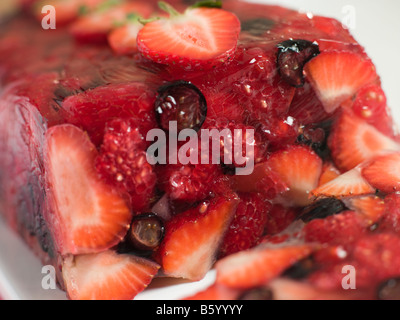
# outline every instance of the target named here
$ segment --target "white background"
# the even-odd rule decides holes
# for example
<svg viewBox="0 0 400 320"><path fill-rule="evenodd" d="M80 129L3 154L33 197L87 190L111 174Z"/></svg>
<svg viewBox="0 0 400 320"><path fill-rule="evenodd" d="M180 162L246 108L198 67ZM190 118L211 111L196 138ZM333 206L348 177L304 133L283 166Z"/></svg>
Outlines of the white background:
<svg viewBox="0 0 400 320"><path fill-rule="evenodd" d="M378 72L381 77L384 89L388 99L388 103L392 110L396 123L400 124L400 0L274 0L249 0L249 2L260 3L276 4L300 10L306 12L311 11L312 13L335 18L342 22L345 18L347 14L342 11L347 6L353 6L355 9L356 16L355 28L351 30L357 41L365 47L366 51L375 64Z"/></svg>
<svg viewBox="0 0 400 320"><path fill-rule="evenodd" d="M261 2L278 4L319 14L334 17L342 22L345 15L342 11L344 7L350 5L354 6L356 14L356 22L355 29L351 31L358 41L362 44L376 65L378 72L381 76L384 88L397 123L400 123L400 89L399 85L400 65L400 21L399 17L400 11L400 1L396 0L332 0L328 1L314 0L284 0L278 1L262 0L253 0L253 2ZM59 291L46 291L41 288L41 282L42 276L40 263L26 246L11 232L0 221L0 297L15 299L32 299L65 298L65 294ZM176 299L186 296L211 282L214 274L210 274L203 282L196 284L184 284L168 288L147 290L136 298L140 299Z"/></svg>

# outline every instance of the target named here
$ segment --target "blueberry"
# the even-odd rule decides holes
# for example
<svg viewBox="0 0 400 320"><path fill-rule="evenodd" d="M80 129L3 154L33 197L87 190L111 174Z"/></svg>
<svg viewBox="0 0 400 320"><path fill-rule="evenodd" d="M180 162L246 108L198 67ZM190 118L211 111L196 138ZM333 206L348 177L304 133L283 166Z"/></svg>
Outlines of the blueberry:
<svg viewBox="0 0 400 320"><path fill-rule="evenodd" d="M185 129L191 129L198 131L205 121L207 113L207 106L205 97L199 89L189 82L183 81L179 81L163 86L158 91L158 96L155 103L155 107L156 117L160 127L165 130L169 130L169 125L172 120L177 122L178 131Z"/></svg>
<svg viewBox="0 0 400 320"><path fill-rule="evenodd" d="M341 200L334 198L326 198L317 201L303 209L299 216L299 219L306 223L311 221L315 219L323 219L330 216L341 213L347 209L345 205Z"/></svg>
<svg viewBox="0 0 400 320"><path fill-rule="evenodd" d="M282 78L289 84L294 87L301 87L304 85L304 81L303 68L305 64L320 53L319 46L315 43L305 40L286 40L278 45L279 52L278 53L277 63L277 67Z"/></svg>
<svg viewBox="0 0 400 320"><path fill-rule="evenodd" d="M297 143L308 146L313 149L313 151L317 153L322 159L326 159L330 155L330 151L328 147L327 139L329 136L330 132L329 128L325 128L325 124L322 123L317 126L312 125L301 128L299 136L297 138Z"/></svg>
<svg viewBox="0 0 400 320"><path fill-rule="evenodd" d="M286 270L283 274L283 276L296 280L300 280L305 278L311 274L317 268L314 260L312 256L311 256L297 262Z"/></svg>
<svg viewBox="0 0 400 320"><path fill-rule="evenodd" d="M132 221L131 227L129 233L129 240L135 249L146 251L151 251L157 248L161 242L163 238L164 234L164 224L160 217L152 213L145 213L134 217Z"/></svg>
<svg viewBox="0 0 400 320"><path fill-rule="evenodd" d="M400 278L395 278L387 280L380 285L379 286L377 292L377 298L380 300L400 300Z"/></svg>
<svg viewBox="0 0 400 320"><path fill-rule="evenodd" d="M272 28L274 26L275 22L269 19L265 18L256 18L254 19L246 20L241 23L241 30L244 31L249 32L251 35L256 36L261 36L266 32Z"/></svg>

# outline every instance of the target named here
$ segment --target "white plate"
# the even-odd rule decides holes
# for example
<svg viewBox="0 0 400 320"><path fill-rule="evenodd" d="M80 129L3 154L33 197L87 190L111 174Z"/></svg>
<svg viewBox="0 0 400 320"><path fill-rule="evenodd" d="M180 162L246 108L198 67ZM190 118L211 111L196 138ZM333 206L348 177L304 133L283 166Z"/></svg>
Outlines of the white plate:
<svg viewBox="0 0 400 320"><path fill-rule="evenodd" d="M400 124L400 94L399 85L400 65L397 61L400 50L400 43L398 34L400 30L400 20L397 15L400 10L400 2L396 0L333 0L329 1L311 0L282 0L278 1L260 0L252 2L274 3L313 13L334 17L341 21L354 23L351 31L358 41L365 46L368 53L376 65L378 72L381 76L384 88L396 122ZM65 294L59 290L44 290L41 285L44 274L41 273L42 267L39 261L20 239L0 221L0 296L6 299L65 299ZM210 273L204 280L196 283L184 283L165 286L159 279L153 286L137 296L137 300L144 299L165 300L178 299L190 295L212 283L214 278L214 273ZM354 13L355 20L347 20Z"/></svg>

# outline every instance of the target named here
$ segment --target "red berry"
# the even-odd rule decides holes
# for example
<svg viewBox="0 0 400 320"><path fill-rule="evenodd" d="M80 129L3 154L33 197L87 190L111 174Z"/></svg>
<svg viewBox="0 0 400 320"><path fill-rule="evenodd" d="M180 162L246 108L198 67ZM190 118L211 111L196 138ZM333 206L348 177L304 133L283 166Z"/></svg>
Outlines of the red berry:
<svg viewBox="0 0 400 320"><path fill-rule="evenodd" d="M310 242L314 242L325 243L333 245L342 245L351 243L355 241L361 236L366 233L366 228L362 219L354 211L348 211L341 214L330 216L324 219L315 219L308 223L304 228L305 239Z"/></svg>
<svg viewBox="0 0 400 320"><path fill-rule="evenodd" d="M269 202L264 200L264 197L259 194L247 194L243 193L239 194L240 200L234 216L220 249L220 256L222 257L244 250L248 249L256 245L261 236L263 235L268 213L271 206Z"/></svg>
<svg viewBox="0 0 400 320"><path fill-rule="evenodd" d="M368 85L362 88L357 94L353 103L352 108L355 114L359 117L363 119L368 123L375 127L384 134L389 136L393 136L393 121L390 115L389 111L387 107L387 101L386 96L380 85Z"/></svg>
<svg viewBox="0 0 400 320"><path fill-rule="evenodd" d="M118 189L120 192L130 194L132 209L136 211L141 211L149 205L149 199L151 198L156 182L156 176L152 166L147 162L146 153L146 144L135 119L128 119L126 120L118 119L111 122L107 125L102 146L99 155L96 160L96 168L101 177L108 183Z"/></svg>
<svg viewBox="0 0 400 320"><path fill-rule="evenodd" d="M387 231L393 231L400 234L400 193L393 193L386 196L384 200L385 206L385 211L384 216L382 220L379 225L380 230Z"/></svg>
<svg viewBox="0 0 400 320"><path fill-rule="evenodd" d="M299 213L298 209L295 208L285 207L279 204L274 204L268 214L267 220L265 226L265 233L270 235L274 235L279 233L286 229L291 223L295 220Z"/></svg>
<svg viewBox="0 0 400 320"><path fill-rule="evenodd" d="M225 130L229 130L228 135L224 135L227 139L220 138L220 155L221 163L228 165L232 165L235 167L244 167L250 160L256 164L265 160L268 144L256 130L253 126L247 125L233 121L228 121L225 119L215 119L217 120L210 119L205 126L205 129L212 130L216 129L221 133ZM210 138L210 151L213 147L214 139ZM239 143L240 145L239 149L234 145ZM243 163L236 162L244 160Z"/></svg>
<svg viewBox="0 0 400 320"><path fill-rule="evenodd" d="M371 286L371 285L393 277L396 277L400 275L400 257L398 253L400 252L400 239L397 235L391 234L372 234L362 238L356 242L353 253L353 258L361 265L368 269L371 275L368 285Z"/></svg>
<svg viewBox="0 0 400 320"><path fill-rule="evenodd" d="M154 115L154 110L155 92L147 84L129 81L128 83L119 83L102 86L66 98L63 102L62 112L66 121L79 127L87 131L93 142L97 145L101 143L106 123L114 119L123 118L135 118L140 121L140 126L144 130L143 134L146 134L148 130L157 127Z"/></svg>

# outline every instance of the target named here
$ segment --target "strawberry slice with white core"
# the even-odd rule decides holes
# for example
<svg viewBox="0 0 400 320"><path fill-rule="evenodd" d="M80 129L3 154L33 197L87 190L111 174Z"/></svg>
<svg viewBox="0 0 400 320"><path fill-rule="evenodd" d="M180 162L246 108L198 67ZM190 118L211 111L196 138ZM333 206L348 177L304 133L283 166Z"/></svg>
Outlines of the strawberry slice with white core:
<svg viewBox="0 0 400 320"><path fill-rule="evenodd" d="M394 153L378 156L370 161L363 167L362 172L363 177L374 187L379 190L386 193L391 193L395 192L400 191L400 153Z"/></svg>
<svg viewBox="0 0 400 320"><path fill-rule="evenodd" d="M224 62L233 55L235 51L240 31L240 21L234 14L224 10L215 8L189 8L182 15L168 5L164 3L161 7L170 13L170 18L164 18L148 23L139 31L138 38L138 49L144 56L155 62L171 65L179 65L188 70L201 67L211 67Z"/></svg>
<svg viewBox="0 0 400 320"><path fill-rule="evenodd" d="M310 193L315 197L330 197L341 198L350 197L373 194L377 191L362 177L360 168L357 167L341 175L335 179L319 187Z"/></svg>
<svg viewBox="0 0 400 320"><path fill-rule="evenodd" d="M263 247L262 245L250 250L240 252L227 257L217 262L216 267L217 274L215 283L224 285L231 288L246 289L263 285L278 276L289 267L296 262L309 255L312 251L312 247L308 245L297 245L282 247Z"/></svg>
<svg viewBox="0 0 400 320"><path fill-rule="evenodd" d="M318 186L324 185L325 184L333 180L339 176L340 176L341 173L340 172L331 162L325 162L323 166L321 176L320 175Z"/></svg>
<svg viewBox="0 0 400 320"><path fill-rule="evenodd" d="M215 261L217 252L235 212L238 203L238 199L228 200L224 198L219 198L208 202L204 202L197 207L177 216L166 225L166 233L158 253L164 273L169 276L180 278L184 278L196 281L202 279L211 268Z"/></svg>
<svg viewBox="0 0 400 320"><path fill-rule="evenodd" d="M51 206L51 214L49 218L54 234L58 249L63 254L71 253L75 254L92 253L107 249L115 245L123 238L129 227L131 217L131 213L124 199L102 182L95 171L94 162L97 155L97 150L83 131L72 125L61 125L50 128L46 135L46 145L45 162L49 195Z"/></svg>
<svg viewBox="0 0 400 320"><path fill-rule="evenodd" d="M62 271L64 282L69 298L76 300L131 300L139 293L145 289L159 270L159 265L149 260L126 254L118 254L113 251L110 250L99 253L74 256L69 256L64 259L62 265Z"/></svg>
<svg viewBox="0 0 400 320"><path fill-rule="evenodd" d="M296 206L307 206L310 202L309 193L317 187L322 170L323 163L317 154L307 147L299 146L292 146L287 149L282 151L279 151L271 155L267 162L272 172L278 175L290 190L282 194L282 201L286 204L290 203Z"/></svg>
<svg viewBox="0 0 400 320"><path fill-rule="evenodd" d="M367 84L372 83L378 80L375 68L372 61L355 53L339 51L333 51L331 52L324 52L306 64L305 69L307 76L324 106L326 112L331 113L340 106L342 102L356 94L358 90Z"/></svg>
<svg viewBox="0 0 400 320"><path fill-rule="evenodd" d="M329 146L331 150L332 157L336 165L340 170L347 171L368 160L380 153L386 151L400 151L400 144L383 134L374 127L368 124L351 113L347 112L343 112L343 113L334 125L329 141Z"/></svg>
<svg viewBox="0 0 400 320"><path fill-rule="evenodd" d="M385 212L385 201L377 196L372 195L370 196L358 197L347 199L343 201L349 209L353 210L362 217L369 226L370 226L378 222L383 216Z"/></svg>

